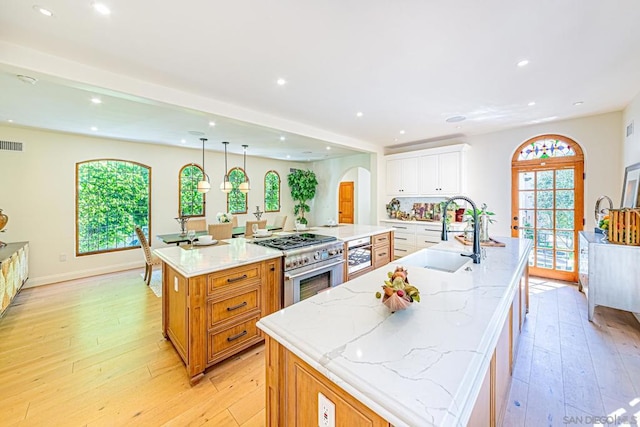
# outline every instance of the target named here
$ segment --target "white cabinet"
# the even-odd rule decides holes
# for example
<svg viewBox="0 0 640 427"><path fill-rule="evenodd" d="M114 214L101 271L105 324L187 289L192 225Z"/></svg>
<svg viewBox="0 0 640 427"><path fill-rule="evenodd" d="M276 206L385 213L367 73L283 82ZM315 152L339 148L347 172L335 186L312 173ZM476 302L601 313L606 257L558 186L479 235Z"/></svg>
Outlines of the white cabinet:
<svg viewBox="0 0 640 427"><path fill-rule="evenodd" d="M418 172L418 158L414 157L405 158L391 159L386 161L387 173L387 194L395 196L413 196L418 194L418 182L417 178Z"/></svg>
<svg viewBox="0 0 640 427"><path fill-rule="evenodd" d="M398 258L403 257L421 249L429 247L441 242L441 228L442 226L440 222L411 221L390 220L386 221L380 221L381 225L394 228L394 258ZM449 230L455 232L462 232L466 224L464 223L450 223ZM451 233L448 238L453 238Z"/></svg>
<svg viewBox="0 0 640 427"><path fill-rule="evenodd" d="M462 169L461 152L452 152L450 153L436 154L419 157L419 165L420 175L419 190L420 194L426 196L431 195L435 196L444 195L454 195L461 192L461 183Z"/></svg>
<svg viewBox="0 0 640 427"><path fill-rule="evenodd" d="M460 194L465 191L465 162L464 153L468 148L468 144L458 144L454 145L386 156L387 195L392 197L405 196L445 197Z"/></svg>
<svg viewBox="0 0 640 427"><path fill-rule="evenodd" d="M640 256L640 247L615 244L602 240L603 235L590 232L580 231L579 277L581 288L586 293L588 304L588 319L592 320L595 306L600 305L636 313L640 313Z"/></svg>

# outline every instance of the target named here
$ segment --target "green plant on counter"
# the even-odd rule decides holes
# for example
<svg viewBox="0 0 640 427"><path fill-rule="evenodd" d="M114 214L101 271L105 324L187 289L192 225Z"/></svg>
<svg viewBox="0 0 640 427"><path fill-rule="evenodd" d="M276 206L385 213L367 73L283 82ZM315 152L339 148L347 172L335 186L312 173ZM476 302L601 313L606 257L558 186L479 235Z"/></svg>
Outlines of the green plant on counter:
<svg viewBox="0 0 640 427"><path fill-rule="evenodd" d="M489 223L493 223L496 221L490 217L496 214L487 210L487 206L486 203L483 203L480 209L476 209L476 212L479 219L482 215L487 215L487 217L489 221ZM474 220L474 210L472 209L467 209L465 212L465 216L467 217L467 221L471 224L473 224Z"/></svg>
<svg viewBox="0 0 640 427"><path fill-rule="evenodd" d="M297 221L302 224L307 224L308 222L304 216L305 212L310 212L310 207L307 202L315 197L316 190L318 183L314 171L296 169L288 175L287 179L291 192L292 199L297 202L294 207L294 214L298 216Z"/></svg>

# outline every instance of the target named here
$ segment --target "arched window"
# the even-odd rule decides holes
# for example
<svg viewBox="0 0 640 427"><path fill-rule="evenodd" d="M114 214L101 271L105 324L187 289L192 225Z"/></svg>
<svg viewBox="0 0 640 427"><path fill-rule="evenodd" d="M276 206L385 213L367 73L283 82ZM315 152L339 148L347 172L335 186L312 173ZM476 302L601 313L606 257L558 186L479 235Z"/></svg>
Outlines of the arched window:
<svg viewBox="0 0 640 427"><path fill-rule="evenodd" d="M197 183L203 179L204 174L202 168L198 165L194 164L185 165L180 171L179 176L179 206L178 215L188 217L205 216L206 212L205 208L206 204L205 194L197 192Z"/></svg>
<svg viewBox="0 0 640 427"><path fill-rule="evenodd" d="M151 235L150 212L151 186L151 167L138 163L112 159L100 159L76 163L76 255L86 255L141 247L135 232L135 227L139 226L148 237Z"/></svg>
<svg viewBox="0 0 640 427"><path fill-rule="evenodd" d="M270 170L265 174L264 183L264 206L265 212L280 212L280 186L281 182L279 174L275 170Z"/></svg>
<svg viewBox="0 0 640 427"><path fill-rule="evenodd" d="M247 195L242 193L238 188L241 183L244 182L246 176L244 170L241 168L237 167L231 169L228 174L233 189L227 194L227 210L231 213L247 213Z"/></svg>

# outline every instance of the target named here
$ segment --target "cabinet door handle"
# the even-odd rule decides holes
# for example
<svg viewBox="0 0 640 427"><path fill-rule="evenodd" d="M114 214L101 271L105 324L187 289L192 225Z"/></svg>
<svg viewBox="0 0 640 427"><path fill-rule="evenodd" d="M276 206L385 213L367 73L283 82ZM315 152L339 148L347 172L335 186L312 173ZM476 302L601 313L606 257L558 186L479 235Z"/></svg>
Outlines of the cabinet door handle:
<svg viewBox="0 0 640 427"><path fill-rule="evenodd" d="M229 307L228 306L226 310L230 312L243 307L247 305L247 302L245 301L241 303L234 306Z"/></svg>
<svg viewBox="0 0 640 427"><path fill-rule="evenodd" d="M243 274L242 276L234 278L229 278L228 277L227 282L230 283L245 279L249 276L245 275L247 274Z"/></svg>
<svg viewBox="0 0 640 427"><path fill-rule="evenodd" d="M240 338L248 333L247 332L245 329L244 331L238 334L228 337L227 340L229 342L233 341Z"/></svg>

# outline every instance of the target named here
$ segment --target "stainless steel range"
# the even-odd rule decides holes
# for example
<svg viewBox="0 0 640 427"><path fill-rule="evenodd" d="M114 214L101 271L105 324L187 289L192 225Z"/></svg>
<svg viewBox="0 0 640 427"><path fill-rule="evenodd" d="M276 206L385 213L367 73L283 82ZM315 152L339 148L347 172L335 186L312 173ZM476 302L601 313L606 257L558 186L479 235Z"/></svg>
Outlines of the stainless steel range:
<svg viewBox="0 0 640 427"><path fill-rule="evenodd" d="M301 233L265 240L254 240L253 243L283 251L284 279L283 305L285 307L310 297L326 289L339 285L343 282L344 268L344 258L343 243L331 236L325 236L309 233Z"/></svg>

